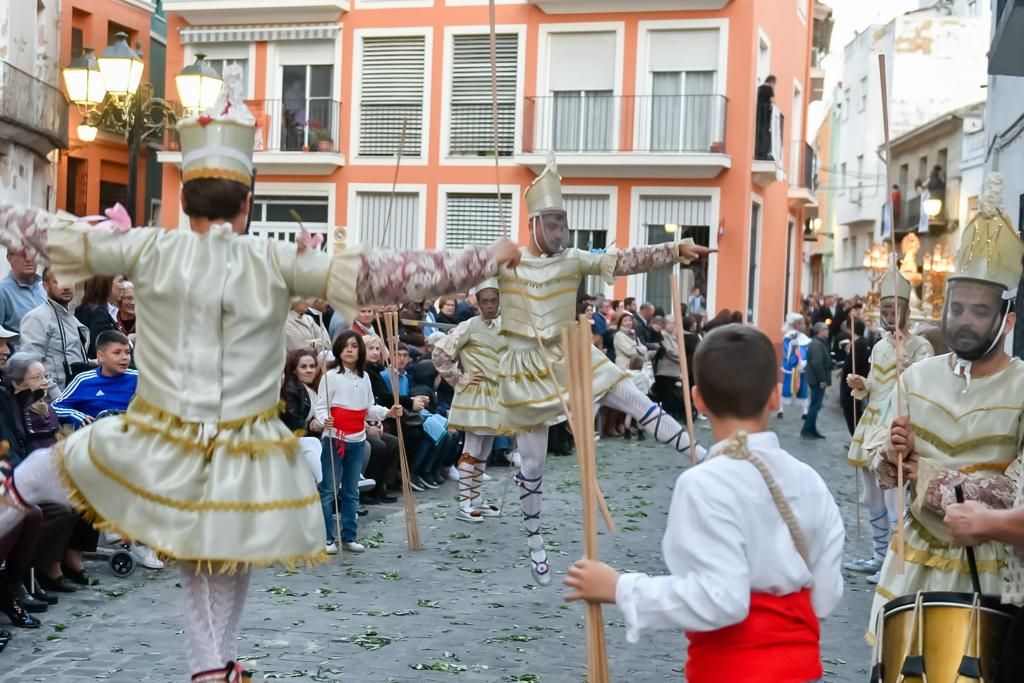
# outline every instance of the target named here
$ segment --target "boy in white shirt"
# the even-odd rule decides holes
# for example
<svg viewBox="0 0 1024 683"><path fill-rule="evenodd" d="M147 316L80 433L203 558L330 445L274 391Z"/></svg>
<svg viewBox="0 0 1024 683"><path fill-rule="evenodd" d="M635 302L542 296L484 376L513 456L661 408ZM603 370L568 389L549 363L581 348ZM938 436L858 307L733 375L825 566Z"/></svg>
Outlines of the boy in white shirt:
<svg viewBox="0 0 1024 683"><path fill-rule="evenodd" d="M700 344L695 355L694 401L698 410L708 416L716 442L701 465L683 473L677 479L662 547L670 575L654 577L638 573L622 574L602 562L580 560L570 570L564 584L576 590L565 599L617 604L625 617L628 641L636 643L640 629L683 629L690 640L685 675L689 683L805 683L822 678L818 620L832 612L843 594L841 567L845 531L838 508L824 481L812 468L787 454L767 425L781 403L774 346L764 334L750 326L730 325L715 329ZM736 359L744 359L744 372L736 373Z"/></svg>

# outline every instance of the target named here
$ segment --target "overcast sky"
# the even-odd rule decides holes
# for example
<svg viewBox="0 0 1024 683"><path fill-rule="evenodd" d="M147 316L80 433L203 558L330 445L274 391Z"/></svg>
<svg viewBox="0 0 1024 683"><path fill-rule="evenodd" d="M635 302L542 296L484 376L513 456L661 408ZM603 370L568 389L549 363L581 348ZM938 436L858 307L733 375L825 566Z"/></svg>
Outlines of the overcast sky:
<svg viewBox="0 0 1024 683"><path fill-rule="evenodd" d="M932 3L919 0L822 0L832 8L835 24L833 29L830 53L825 59L824 63L826 74L823 101L809 104L808 125L808 138L813 140L834 86L842 79L843 65L843 48L853 39L855 35L866 27L874 23L883 24L900 14Z"/></svg>

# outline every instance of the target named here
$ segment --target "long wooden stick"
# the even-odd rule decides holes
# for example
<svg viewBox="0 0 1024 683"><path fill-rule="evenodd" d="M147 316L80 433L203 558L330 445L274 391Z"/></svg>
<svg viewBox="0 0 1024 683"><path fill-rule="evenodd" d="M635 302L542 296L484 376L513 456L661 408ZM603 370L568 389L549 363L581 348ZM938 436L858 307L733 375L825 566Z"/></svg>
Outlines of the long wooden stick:
<svg viewBox="0 0 1024 683"><path fill-rule="evenodd" d="M393 178L393 182L386 215L384 227L380 241L381 246L387 247L386 239L391 225L392 212L394 204L399 176L400 168L405 142L408 118L404 118L401 130L398 149L396 155L396 163Z"/></svg>
<svg viewBox="0 0 1024 683"><path fill-rule="evenodd" d="M411 477L405 445L402 427L402 420L398 417L396 424L402 480L402 497L406 521L407 543L410 550L419 551L421 547L419 535L415 501L411 485ZM399 405L400 401L397 370L394 366L394 361L397 356L398 335L397 312L388 311L383 314L384 326L386 330L386 339L389 350L390 360L388 367L392 390L394 405Z"/></svg>
<svg viewBox="0 0 1024 683"><path fill-rule="evenodd" d="M597 525L595 506L597 491L595 445L593 425L586 411L578 410L573 419L576 435L576 452L581 482L584 537L584 554L587 559L598 560ZM579 322L568 327L563 333L564 354L568 375L568 382L571 401L576 406L593 405L593 374L591 360L592 341L589 323L582 315ZM587 602L586 611L588 670L588 683L610 683L602 610L600 603Z"/></svg>
<svg viewBox="0 0 1024 683"><path fill-rule="evenodd" d="M893 181L893 173L889 131L887 75L885 54L878 54L880 78L886 172L886 192L889 196L889 201L884 204L887 208L890 228L891 252L891 259L896 260L895 230L891 192ZM906 506L903 467L904 454L900 450L897 466L897 549L898 559L897 568L900 575L905 573L905 524L904 519ZM899 299L894 280L895 323L894 342L896 361L896 374L893 397L896 408L896 417L900 417L900 383L902 372L902 351L901 316Z"/></svg>
<svg viewBox="0 0 1024 683"><path fill-rule="evenodd" d="M679 279L675 271L670 276L672 295L672 301L675 329L678 342L680 372L687 430L688 434L691 465L697 465L696 452L696 443L690 383L689 379L688 362L685 345L685 331L682 318L681 294L679 290Z"/></svg>
<svg viewBox="0 0 1024 683"><path fill-rule="evenodd" d="M848 320L850 328L850 342L851 374L856 376L856 343L857 339L856 332L856 308L851 308ZM862 535L862 517L860 497L860 468L854 468L853 471L855 478L855 502L857 533L859 539ZM856 428L858 422L857 415L858 401L851 386L851 399L853 416L854 432Z"/></svg>

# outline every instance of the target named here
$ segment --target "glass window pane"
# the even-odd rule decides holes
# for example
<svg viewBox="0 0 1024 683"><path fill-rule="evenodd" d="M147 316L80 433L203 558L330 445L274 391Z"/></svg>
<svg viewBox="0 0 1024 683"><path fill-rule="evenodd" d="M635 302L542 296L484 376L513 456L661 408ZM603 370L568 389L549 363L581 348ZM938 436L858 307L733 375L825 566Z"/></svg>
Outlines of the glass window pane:
<svg viewBox="0 0 1024 683"><path fill-rule="evenodd" d="M332 79L333 69L332 65L314 65L310 67L310 79L309 96L313 98L321 97L326 98L330 98L332 94Z"/></svg>
<svg viewBox="0 0 1024 683"><path fill-rule="evenodd" d="M267 201L265 218L265 222L278 222L295 224L295 220L291 215L292 210L296 211L302 219L303 223L315 224L314 223L324 224L328 222L328 208L327 201L308 198L297 200L285 198L274 198Z"/></svg>

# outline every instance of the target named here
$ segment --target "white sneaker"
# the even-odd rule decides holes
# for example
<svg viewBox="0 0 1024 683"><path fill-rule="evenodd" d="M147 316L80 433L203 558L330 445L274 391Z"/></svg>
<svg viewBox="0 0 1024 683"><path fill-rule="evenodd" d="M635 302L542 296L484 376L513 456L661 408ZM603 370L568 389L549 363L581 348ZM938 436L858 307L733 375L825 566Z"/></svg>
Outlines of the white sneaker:
<svg viewBox="0 0 1024 683"><path fill-rule="evenodd" d="M512 465L518 468L522 466L522 457L519 451L515 451L508 457Z"/></svg>
<svg viewBox="0 0 1024 683"><path fill-rule="evenodd" d="M501 511L499 507L493 504L488 504L486 503L477 508L477 512L483 517L498 517L501 515Z"/></svg>
<svg viewBox="0 0 1024 683"><path fill-rule="evenodd" d="M697 418L700 421L707 421L708 419L704 414L698 413ZM781 418L781 413L780 416Z"/></svg>
<svg viewBox="0 0 1024 683"><path fill-rule="evenodd" d="M485 472L482 476L482 481L493 481L493 479L490 475Z"/></svg>
<svg viewBox="0 0 1024 683"><path fill-rule="evenodd" d="M111 532L105 532L103 535L102 543L106 545L111 545L120 544L124 539L118 534Z"/></svg>
<svg viewBox="0 0 1024 683"><path fill-rule="evenodd" d="M843 568L849 571L853 571L868 574L874 574L880 571L883 562L874 557L870 559L857 559L844 563Z"/></svg>
<svg viewBox="0 0 1024 683"><path fill-rule="evenodd" d="M361 491L372 489L376 487L376 482L374 479L366 478L360 475L360 480L358 484L358 489Z"/></svg>
<svg viewBox="0 0 1024 683"><path fill-rule="evenodd" d="M456 514L456 519L462 521L472 523L481 523L484 521L482 516L478 510L466 510L460 507Z"/></svg>
<svg viewBox="0 0 1024 683"><path fill-rule="evenodd" d="M338 544L334 541L330 541L325 544L325 550L327 555L338 555Z"/></svg>
<svg viewBox="0 0 1024 683"><path fill-rule="evenodd" d="M133 542L130 553L137 562L145 568L154 570L163 569L165 565L157 556L152 548Z"/></svg>
<svg viewBox="0 0 1024 683"><path fill-rule="evenodd" d="M880 571L866 578L866 580L869 584L876 585L880 582Z"/></svg>
<svg viewBox="0 0 1024 683"><path fill-rule="evenodd" d="M453 464L449 469L446 474L446 479L456 482L460 480L460 475L458 469Z"/></svg>
<svg viewBox="0 0 1024 683"><path fill-rule="evenodd" d="M346 552L357 553L363 553L366 548L361 544L357 542L353 541L351 542L343 542L342 547Z"/></svg>

